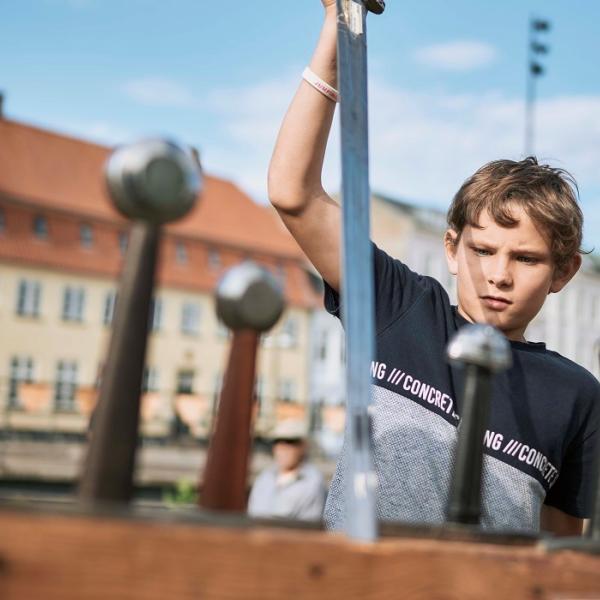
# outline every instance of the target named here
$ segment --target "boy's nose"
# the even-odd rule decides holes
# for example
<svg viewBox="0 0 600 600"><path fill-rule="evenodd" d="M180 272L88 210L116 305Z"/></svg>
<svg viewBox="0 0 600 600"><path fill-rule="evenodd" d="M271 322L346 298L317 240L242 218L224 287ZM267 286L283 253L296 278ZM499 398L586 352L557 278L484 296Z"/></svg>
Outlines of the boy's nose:
<svg viewBox="0 0 600 600"><path fill-rule="evenodd" d="M512 284L512 277L508 263L506 260L497 260L488 274L488 283L492 284L499 288L510 287Z"/></svg>

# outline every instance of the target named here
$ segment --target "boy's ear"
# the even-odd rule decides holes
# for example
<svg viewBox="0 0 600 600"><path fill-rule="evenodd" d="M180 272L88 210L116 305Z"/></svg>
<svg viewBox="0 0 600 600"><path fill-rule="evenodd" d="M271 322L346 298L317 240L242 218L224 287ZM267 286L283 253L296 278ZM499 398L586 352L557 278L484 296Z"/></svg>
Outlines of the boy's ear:
<svg viewBox="0 0 600 600"><path fill-rule="evenodd" d="M553 278L550 289L550 293L556 293L562 290L577 272L581 266L582 262L581 254L576 254L565 266L560 269L556 269Z"/></svg>
<svg viewBox="0 0 600 600"><path fill-rule="evenodd" d="M457 232L452 229L448 229L444 236L444 244L447 263L449 271L452 275L457 275L458 270L457 257L456 259L459 237Z"/></svg>

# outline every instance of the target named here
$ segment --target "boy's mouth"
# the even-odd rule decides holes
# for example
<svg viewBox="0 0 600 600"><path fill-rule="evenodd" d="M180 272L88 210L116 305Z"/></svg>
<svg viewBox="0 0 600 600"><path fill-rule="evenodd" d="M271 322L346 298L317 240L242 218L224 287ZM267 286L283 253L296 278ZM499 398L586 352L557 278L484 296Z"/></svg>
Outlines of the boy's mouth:
<svg viewBox="0 0 600 600"><path fill-rule="evenodd" d="M502 297L489 295L487 295L480 297L485 305L492 310L501 311L507 308L507 307L513 303L507 299Z"/></svg>

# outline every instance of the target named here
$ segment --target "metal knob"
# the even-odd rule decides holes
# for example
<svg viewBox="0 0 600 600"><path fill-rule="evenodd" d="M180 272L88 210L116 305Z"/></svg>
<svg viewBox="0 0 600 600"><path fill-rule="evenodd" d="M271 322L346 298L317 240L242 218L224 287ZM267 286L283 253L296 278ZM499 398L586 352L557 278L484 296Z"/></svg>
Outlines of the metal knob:
<svg viewBox="0 0 600 600"><path fill-rule="evenodd" d="M368 10L376 14L382 14L385 9L385 0L365 0L365 5Z"/></svg>
<svg viewBox="0 0 600 600"><path fill-rule="evenodd" d="M109 158L105 170L106 181L111 196L118 210L127 217L156 224L160 224L175 220L183 216L192 208L202 187L202 179L198 163L191 153L170 140L155 139L142 141L116 149Z"/></svg>
<svg viewBox="0 0 600 600"><path fill-rule="evenodd" d="M216 308L218 317L231 329L252 329L260 332L268 330L277 322L283 311L285 304L281 287L273 275L249 260L228 270L218 285L216 296Z"/></svg>
<svg viewBox="0 0 600 600"><path fill-rule="evenodd" d="M512 363L512 355L510 345L505 336L493 326L481 324L468 324L461 328L448 344L447 353L451 362L480 366L493 372L498 372L509 368Z"/></svg>

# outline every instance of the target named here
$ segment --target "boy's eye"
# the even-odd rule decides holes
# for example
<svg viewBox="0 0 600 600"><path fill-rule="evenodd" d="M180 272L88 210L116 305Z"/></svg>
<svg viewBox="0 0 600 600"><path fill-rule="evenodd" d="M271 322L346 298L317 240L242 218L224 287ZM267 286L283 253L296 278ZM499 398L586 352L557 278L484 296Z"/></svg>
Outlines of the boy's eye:
<svg viewBox="0 0 600 600"><path fill-rule="evenodd" d="M516 259L522 262L528 264L535 264L539 261L536 257L526 256L520 256Z"/></svg>
<svg viewBox="0 0 600 600"><path fill-rule="evenodd" d="M489 250L483 249L484 248L473 247L473 251L474 251L476 255L481 256L488 256L491 254Z"/></svg>

